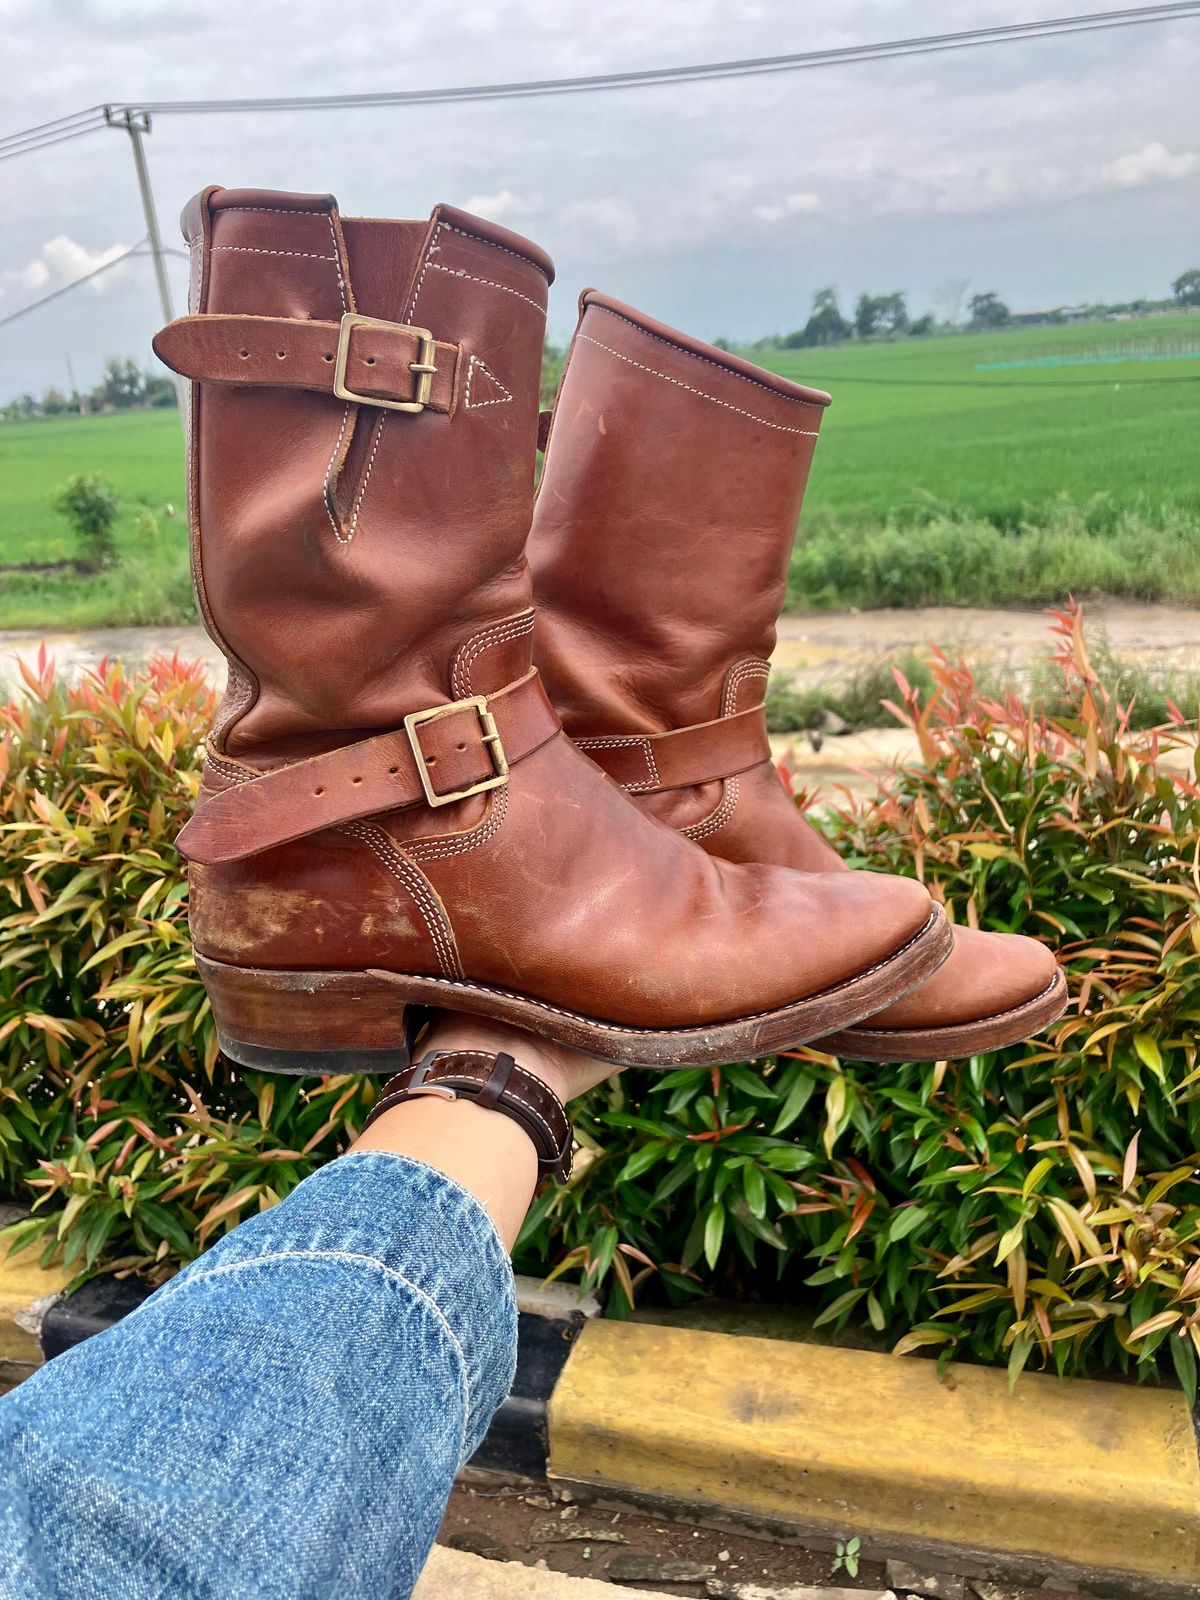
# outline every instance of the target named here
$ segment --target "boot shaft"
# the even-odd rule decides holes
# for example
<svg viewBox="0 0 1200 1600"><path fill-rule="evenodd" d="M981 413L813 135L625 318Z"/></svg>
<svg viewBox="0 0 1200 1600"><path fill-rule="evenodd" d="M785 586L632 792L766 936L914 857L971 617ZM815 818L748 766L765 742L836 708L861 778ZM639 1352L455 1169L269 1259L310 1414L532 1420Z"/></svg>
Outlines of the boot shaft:
<svg viewBox="0 0 1200 1600"><path fill-rule="evenodd" d="M587 291L553 415L529 548L539 611L537 638L539 665L569 735L652 733L702 723L759 702L786 589L788 561L827 395L789 382L669 328L603 295Z"/></svg>
<svg viewBox="0 0 1200 1600"><path fill-rule="evenodd" d="M188 317L164 330L155 346L168 364L193 379L189 434L193 573L205 623L230 661L230 685L214 734L218 750L258 763L293 758L399 725L406 714L452 698L455 653L486 628L493 649L476 652L475 692L490 692L529 668L530 590L523 552L531 515L538 383L551 264L537 247L485 221L444 206L420 222L340 217L333 197L209 189L188 204L182 224L193 257Z"/></svg>

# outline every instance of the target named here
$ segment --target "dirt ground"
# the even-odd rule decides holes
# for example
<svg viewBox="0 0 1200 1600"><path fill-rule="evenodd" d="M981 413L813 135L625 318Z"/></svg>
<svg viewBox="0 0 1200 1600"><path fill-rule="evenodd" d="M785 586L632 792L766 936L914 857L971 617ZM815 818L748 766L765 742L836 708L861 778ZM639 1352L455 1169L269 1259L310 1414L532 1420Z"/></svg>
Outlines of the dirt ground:
<svg viewBox="0 0 1200 1600"><path fill-rule="evenodd" d="M781 619L774 665L795 674L801 683L837 676L885 654L918 651L934 642L975 662L1011 663L1017 668L1047 656L1050 644L1048 617L1043 611L940 608L786 615ZM1096 640L1103 637L1118 656L1152 667L1182 671L1200 671L1200 609L1114 602L1086 607L1089 631ZM131 660L178 651L185 659L203 659L218 679L224 668L219 652L199 627L115 629L47 635L47 643L65 671L77 672L105 654ZM41 634L0 631L0 679L14 681L13 654L35 655Z"/></svg>
<svg viewBox="0 0 1200 1600"><path fill-rule="evenodd" d="M718 1575L732 1582L776 1588L792 1586L847 1587L879 1592L889 1588L883 1563L861 1560L856 1577L834 1567L834 1554L795 1543L626 1511L600 1510L576 1503L567 1490L495 1481L481 1474L476 1481L460 1483L455 1489L437 1542L497 1560L514 1560L574 1576L620 1582L620 1563L635 1555L652 1558L651 1566L629 1580L635 1587L692 1600L712 1593L705 1585ZM1046 1600L1046 1590L1005 1587L1006 1600ZM655 1578L650 1572L683 1571L685 1566L697 1574L692 1580Z"/></svg>

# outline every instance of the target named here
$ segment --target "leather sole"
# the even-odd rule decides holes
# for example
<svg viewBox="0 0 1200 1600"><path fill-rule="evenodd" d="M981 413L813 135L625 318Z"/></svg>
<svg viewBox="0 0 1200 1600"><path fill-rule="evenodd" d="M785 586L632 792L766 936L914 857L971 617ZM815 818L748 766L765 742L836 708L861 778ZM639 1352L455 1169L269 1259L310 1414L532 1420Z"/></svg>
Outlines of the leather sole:
<svg viewBox="0 0 1200 1600"><path fill-rule="evenodd" d="M1025 1041L1059 1018L1067 1008L1068 992L1065 975L1059 969L1047 989L1022 1005L971 1022L938 1028L895 1030L852 1027L813 1042L815 1047L849 1059L873 1062L900 1063L964 1059Z"/></svg>
<svg viewBox="0 0 1200 1600"><path fill-rule="evenodd" d="M936 904L923 928L876 966L820 993L775 1010L697 1027L652 1030L615 1024L509 991L472 982L384 971L277 970L234 966L196 953L196 964L211 1001L221 1052L246 1069L292 1074L395 1073L409 1064L406 1017L411 1008L437 1008L493 1018L621 1066L638 1065L656 1068L719 1064L770 1054L847 1028L895 1002L933 975L953 949L953 930Z"/></svg>

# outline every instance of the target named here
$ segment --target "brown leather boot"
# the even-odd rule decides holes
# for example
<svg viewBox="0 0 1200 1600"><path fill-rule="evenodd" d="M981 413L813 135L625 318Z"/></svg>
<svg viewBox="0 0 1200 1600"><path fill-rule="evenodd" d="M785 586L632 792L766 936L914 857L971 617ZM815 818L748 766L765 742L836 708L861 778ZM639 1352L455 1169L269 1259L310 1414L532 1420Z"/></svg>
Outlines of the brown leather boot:
<svg viewBox="0 0 1200 1600"><path fill-rule="evenodd" d="M848 1025L924 981L949 951L949 930L919 884L861 874L824 879L762 867L727 867L646 816L565 738L531 661L531 586L524 553L532 510L538 386L550 261L530 242L446 206L421 223L341 218L332 197L207 189L183 214L192 256L191 314L163 329L154 346L167 365L192 379L190 491L195 584L207 627L229 660L229 685L212 730L198 806L179 843L190 862L191 933L224 1050L238 1064L275 1071L395 1071L406 1065L405 1012L428 1004L502 1019L608 1060L660 1064L737 1060Z"/></svg>
<svg viewBox="0 0 1200 1600"><path fill-rule="evenodd" d="M825 876L846 871L840 859L794 806L770 760L763 702L790 551L827 394L800 387L664 326L591 290L582 297L580 318L554 412L529 549L539 613L536 658L567 733L650 813L725 861L771 863ZM1065 983L1051 952L1030 938L958 928L954 954L931 981L863 1026L837 1029L821 1046L859 1059L890 1061L958 1057L1011 1044L1038 1031L1065 1009Z"/></svg>

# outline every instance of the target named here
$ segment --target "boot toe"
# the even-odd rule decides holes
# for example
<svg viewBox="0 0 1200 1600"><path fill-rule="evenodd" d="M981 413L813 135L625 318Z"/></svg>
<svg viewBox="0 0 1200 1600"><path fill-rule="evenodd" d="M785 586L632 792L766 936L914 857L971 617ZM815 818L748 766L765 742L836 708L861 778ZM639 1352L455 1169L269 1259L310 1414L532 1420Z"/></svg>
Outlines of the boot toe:
<svg viewBox="0 0 1200 1600"><path fill-rule="evenodd" d="M1053 952L1036 940L1023 936L956 927L953 953L928 983L871 1019L871 1030L948 1028L979 1021L1018 1009L1046 993L1055 984L1058 970Z"/></svg>

